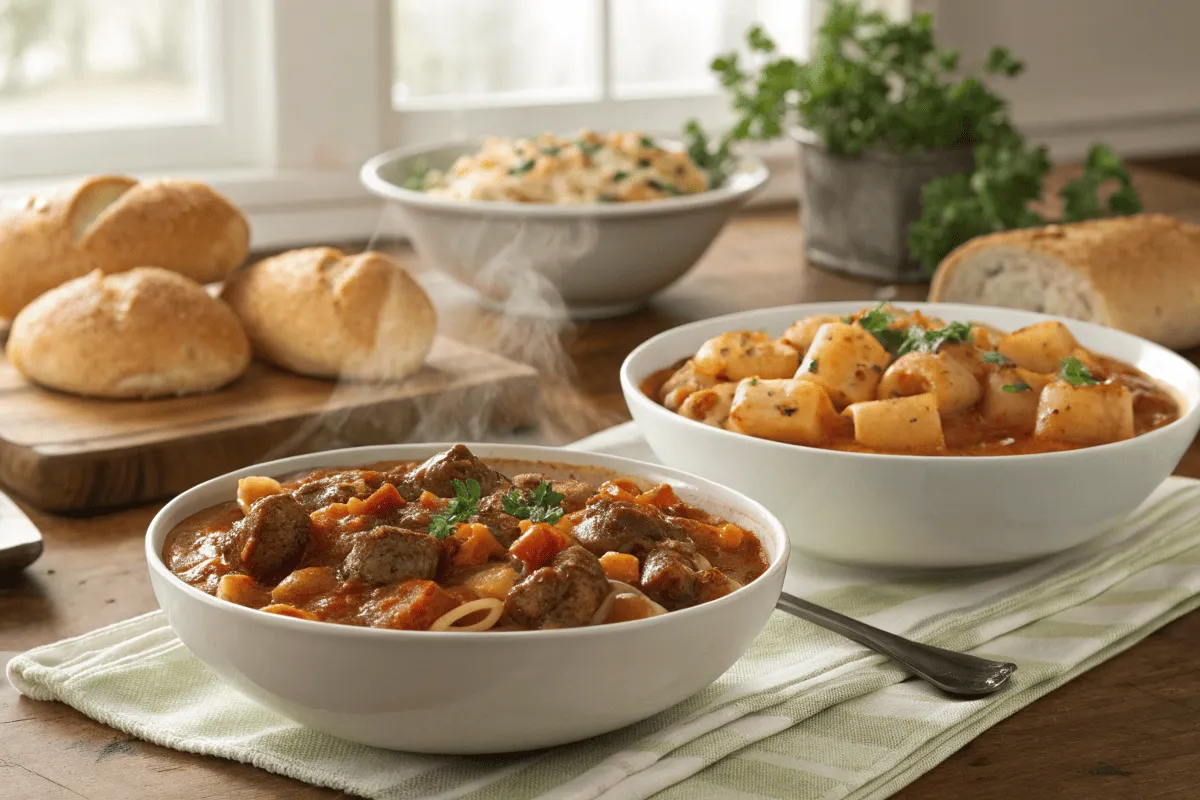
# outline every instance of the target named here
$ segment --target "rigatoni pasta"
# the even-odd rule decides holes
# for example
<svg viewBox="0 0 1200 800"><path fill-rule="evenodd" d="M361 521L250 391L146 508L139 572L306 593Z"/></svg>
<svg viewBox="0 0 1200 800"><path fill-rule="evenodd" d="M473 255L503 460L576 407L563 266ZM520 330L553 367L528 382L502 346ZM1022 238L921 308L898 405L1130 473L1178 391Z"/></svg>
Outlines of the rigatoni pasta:
<svg viewBox="0 0 1200 800"><path fill-rule="evenodd" d="M766 331L730 331L706 341L691 358L649 379L642 389L669 408L698 421L738 433L798 445L871 452L940 455L997 455L1048 452L1115 442L1139 435L1178 419L1181 409L1171 393L1134 367L1081 346L1067 326L1051 319L1008 333L974 323L946 321L883 304L841 318L819 315L794 321L776 340Z"/></svg>

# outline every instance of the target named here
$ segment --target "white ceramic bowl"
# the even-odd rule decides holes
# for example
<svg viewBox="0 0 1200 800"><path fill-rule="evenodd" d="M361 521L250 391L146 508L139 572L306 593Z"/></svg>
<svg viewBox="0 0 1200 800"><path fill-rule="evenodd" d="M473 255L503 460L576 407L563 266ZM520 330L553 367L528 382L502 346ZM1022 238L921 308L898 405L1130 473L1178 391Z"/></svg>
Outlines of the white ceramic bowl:
<svg viewBox="0 0 1200 800"><path fill-rule="evenodd" d="M480 458L505 458L604 468L650 481L671 483L680 495L755 531L771 557L766 574L722 599L647 620L580 629L489 633L393 631L287 618L246 608L215 598L183 583L166 568L161 555L167 533L190 514L234 497L238 478L251 475L281 476L318 467L353 467L384 460L421 460L449 445L424 444L368 447L330 451L269 462L210 480L178 496L156 515L146 535L146 553L153 590L172 627L184 644L224 680L260 704L314 729L370 746L429 753L499 753L558 745L611 731L653 715L704 688L734 663L763 628L782 588L789 545L782 525L759 504L734 491L678 471L621 458L543 447L504 445L469 445Z"/></svg>
<svg viewBox="0 0 1200 800"><path fill-rule="evenodd" d="M418 165L446 169L458 156L478 151L478 141L400 149L373 158L362 168L361 179L368 190L399 205L407 231L423 260L479 291L484 298L510 309L538 311L538 305L524 302L532 295L556 305L559 297L569 313L576 318L602 318L628 313L681 277L696 263L737 208L767 180L767 170L758 159L743 157L738 171L721 188L697 194L641 202L570 205L447 200L404 188L403 183Z"/></svg>
<svg viewBox="0 0 1200 800"><path fill-rule="evenodd" d="M1090 539L1130 514L1174 469L1200 428L1200 371L1181 356L1131 334L1063 318L1083 346L1130 363L1169 386L1183 407L1181 420L1128 441L1064 452L990 457L945 457L882 455L834 451L768 441L707 426L668 411L641 392L638 385L652 373L690 355L708 338L732 329L764 329L777 336L794 320L810 315L851 313L871 303L857 301L799 305L739 313L680 326L650 339L629 354L621 369L621 384L630 412L659 459L750 494L781 518L797 550L833 561L885 567L930 568L988 565L1026 560L1065 550ZM1025 311L951 304L897 303L944 319L982 322L1007 331L1054 317Z"/></svg>

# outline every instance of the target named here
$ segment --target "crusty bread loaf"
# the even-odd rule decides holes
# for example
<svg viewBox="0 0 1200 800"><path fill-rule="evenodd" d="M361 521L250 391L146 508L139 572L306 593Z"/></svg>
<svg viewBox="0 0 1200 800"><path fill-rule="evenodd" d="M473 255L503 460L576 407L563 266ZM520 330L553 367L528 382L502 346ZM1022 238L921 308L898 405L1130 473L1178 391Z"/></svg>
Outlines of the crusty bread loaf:
<svg viewBox="0 0 1200 800"><path fill-rule="evenodd" d="M936 270L929 297L930 301L959 302L1033 310L1108 325L1178 349L1200 345L1200 228L1163 215L1147 214L997 233L973 239L952 252Z"/></svg>
<svg viewBox="0 0 1200 800"><path fill-rule="evenodd" d="M349 257L334 248L318 247L287 252L254 264L232 275L221 294L242 320L257 357L294 372L315 377L372 380L398 380L420 368L432 344L436 329L436 313L423 289L391 258L375 251Z"/></svg>
<svg viewBox="0 0 1200 800"><path fill-rule="evenodd" d="M250 347L236 315L223 303L211 297L199 283L160 268L139 268L107 277L98 270L46 292L24 308L13 322L6 346L10 362L30 380L50 388L90 396L110 398L147 398L215 390L242 375L250 361Z"/></svg>
<svg viewBox="0 0 1200 800"><path fill-rule="evenodd" d="M0 317L12 318L22 307L47 290L97 269L109 274L143 266L159 266L202 282L220 281L245 260L249 245L249 229L244 217L227 199L203 183L175 180L138 181L122 176L91 177L47 197L24 198L0 208Z"/></svg>

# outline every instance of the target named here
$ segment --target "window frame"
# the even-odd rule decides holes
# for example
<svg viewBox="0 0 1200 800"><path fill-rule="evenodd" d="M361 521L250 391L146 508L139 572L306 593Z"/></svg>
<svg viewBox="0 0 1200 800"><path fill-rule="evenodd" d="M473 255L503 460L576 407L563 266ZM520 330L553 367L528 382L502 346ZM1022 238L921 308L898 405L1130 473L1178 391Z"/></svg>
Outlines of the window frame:
<svg viewBox="0 0 1200 800"><path fill-rule="evenodd" d="M256 69L254 62L257 3L234 0L205 0L198 6L202 91L207 108L190 117L116 125L24 131L0 132L0 175L7 181L96 172L136 172L162 169L185 170L213 167L237 167L251 164L255 155L254 135L260 98L256 94L257 83L242 78Z"/></svg>

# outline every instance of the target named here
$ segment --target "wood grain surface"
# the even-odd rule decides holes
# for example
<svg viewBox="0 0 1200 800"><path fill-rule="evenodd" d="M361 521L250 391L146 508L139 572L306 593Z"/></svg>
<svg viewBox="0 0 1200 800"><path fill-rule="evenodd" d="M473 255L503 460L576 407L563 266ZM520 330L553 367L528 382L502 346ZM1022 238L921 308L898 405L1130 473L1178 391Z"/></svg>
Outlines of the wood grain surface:
<svg viewBox="0 0 1200 800"><path fill-rule="evenodd" d="M1196 798L1200 766L1200 616L1187 616L992 728L896 796L908 800L1006 800L1013 797L1062 800L1126 800L1130 798ZM542 416L556 420L550 438L572 436L627 418L616 375L623 356L648 336L682 322L745 309L808 301L884 298L921 299L922 287L894 289L813 270L804 264L795 209L746 216L731 224L694 271L639 313L617 320L593 322L560 332L566 356L540 361L554 401ZM340 793L313 788L238 763L175 752L150 745L96 723L61 704L30 701L6 686L0 689L0 797L107 800L234 798L241 800L340 798ZM142 557L142 534L158 506L141 506L91 518L57 516L22 505L46 538L43 558L23 573L0 578L0 660L31 647L134 616L155 608ZM1200 184L1140 171L1135 177L1148 207L1200 218ZM466 310L447 320L457 338L461 329L474 330L487 340L489 326L478 313ZM1200 447L1193 444L1178 473L1200 478Z"/></svg>
<svg viewBox="0 0 1200 800"><path fill-rule="evenodd" d="M142 502L174 494L201 481L253 463L303 452L360 444L401 441L418 431L427 438L453 438L455 431L434 428L432 407L454 405L485 408L489 427L504 430L531 424L537 418L538 378L536 369L441 336L435 343L424 368L400 383L341 383L299 376L255 361L244 377L218 392L152 400L103 400L60 393L33 386L0 356L0 483L17 495L43 508L62 511L92 510Z"/></svg>

